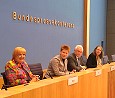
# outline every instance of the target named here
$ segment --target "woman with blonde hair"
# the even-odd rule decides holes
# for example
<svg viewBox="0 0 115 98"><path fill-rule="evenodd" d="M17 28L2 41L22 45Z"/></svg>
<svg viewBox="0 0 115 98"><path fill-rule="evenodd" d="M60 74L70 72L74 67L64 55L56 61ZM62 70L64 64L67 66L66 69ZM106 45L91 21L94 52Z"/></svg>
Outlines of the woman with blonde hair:
<svg viewBox="0 0 115 98"><path fill-rule="evenodd" d="M34 75L32 73L30 70L30 67L29 69L28 65L25 60L26 54L26 49L22 47L16 47L13 52L12 55L12 59L7 62L5 67L5 71L7 78L10 83L11 86L17 86L15 85L25 84L29 82L36 81L39 79Z"/></svg>

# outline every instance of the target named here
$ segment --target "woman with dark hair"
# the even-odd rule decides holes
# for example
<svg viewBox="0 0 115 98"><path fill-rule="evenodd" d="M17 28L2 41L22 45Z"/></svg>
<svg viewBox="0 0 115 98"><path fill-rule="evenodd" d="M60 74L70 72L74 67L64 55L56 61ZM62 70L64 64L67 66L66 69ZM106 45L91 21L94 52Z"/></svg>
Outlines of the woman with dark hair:
<svg viewBox="0 0 115 98"><path fill-rule="evenodd" d="M96 48L94 50L89 56L87 60L86 66L88 67L86 68L93 68L97 67L97 66L102 64L103 53L103 49L102 46L96 46Z"/></svg>

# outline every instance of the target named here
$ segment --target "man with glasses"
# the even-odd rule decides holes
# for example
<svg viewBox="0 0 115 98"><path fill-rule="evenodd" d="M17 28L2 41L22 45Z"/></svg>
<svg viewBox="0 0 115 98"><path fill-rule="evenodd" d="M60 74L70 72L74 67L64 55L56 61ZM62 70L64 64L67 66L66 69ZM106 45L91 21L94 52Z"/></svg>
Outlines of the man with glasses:
<svg viewBox="0 0 115 98"><path fill-rule="evenodd" d="M87 62L87 58L81 54L83 54L83 49L82 45L77 45L74 50L74 53L70 54L67 59L68 59L68 66L67 64L68 71L77 71L78 72L84 69L85 69L86 63Z"/></svg>

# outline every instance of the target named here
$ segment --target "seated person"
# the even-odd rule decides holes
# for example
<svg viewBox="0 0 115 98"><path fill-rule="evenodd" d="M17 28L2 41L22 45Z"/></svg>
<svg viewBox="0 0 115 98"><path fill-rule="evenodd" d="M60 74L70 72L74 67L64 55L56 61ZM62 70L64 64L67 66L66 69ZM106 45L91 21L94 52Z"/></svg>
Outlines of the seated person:
<svg viewBox="0 0 115 98"><path fill-rule="evenodd" d="M50 60L48 68L44 78L48 78L52 76L60 76L64 75L69 74L68 70L67 69L67 63L68 63L67 59L66 59L70 51L70 47L66 45L62 45L60 51L59 55L57 55Z"/></svg>
<svg viewBox="0 0 115 98"><path fill-rule="evenodd" d="M68 59L68 63L67 67L68 71L71 71L76 70L78 72L83 69L86 68L85 65L86 67L87 58L84 56L82 56L83 50L83 49L82 45L77 45L74 50L74 53L70 54L67 59ZM82 67L83 65L84 67L84 68Z"/></svg>
<svg viewBox="0 0 115 98"><path fill-rule="evenodd" d="M22 47L16 47L13 52L12 57L12 59L6 63L5 70L6 75L9 82L10 82L11 86L17 86L15 85L25 84L29 82L37 81L38 79L39 78L32 74L32 72L30 71L30 67L29 69L28 65L25 60L26 54L26 50Z"/></svg>
<svg viewBox="0 0 115 98"><path fill-rule="evenodd" d="M103 52L103 48L101 46L97 46L94 50L89 56L86 64L87 68L94 68L98 66L96 65L101 65L102 64Z"/></svg>

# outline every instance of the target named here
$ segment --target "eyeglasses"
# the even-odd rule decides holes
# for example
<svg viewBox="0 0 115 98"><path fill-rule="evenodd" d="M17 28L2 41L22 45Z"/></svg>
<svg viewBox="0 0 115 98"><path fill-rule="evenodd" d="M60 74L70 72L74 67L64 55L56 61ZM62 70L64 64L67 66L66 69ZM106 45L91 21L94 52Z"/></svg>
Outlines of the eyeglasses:
<svg viewBox="0 0 115 98"><path fill-rule="evenodd" d="M78 50L76 50L77 52L82 53L82 51Z"/></svg>

